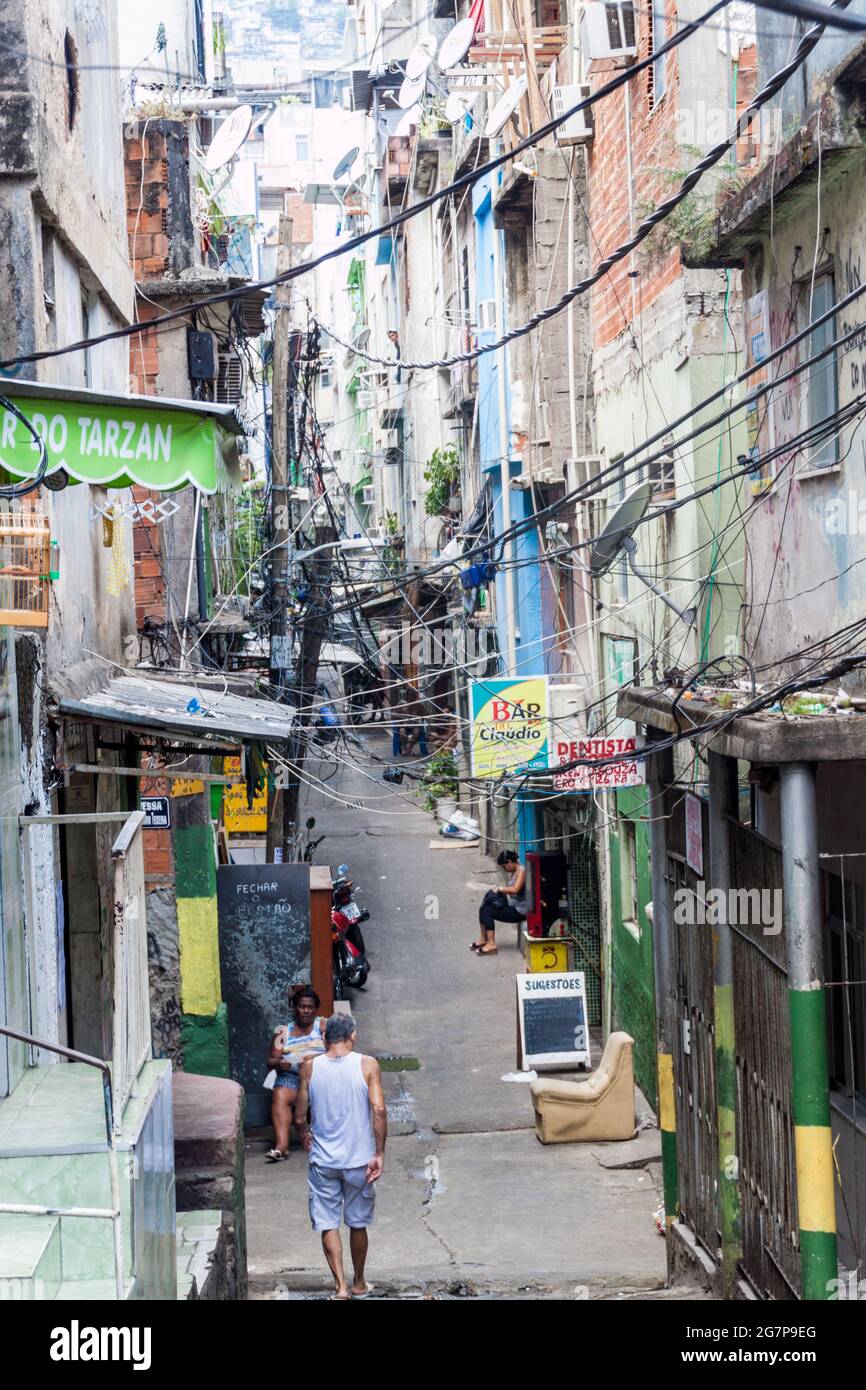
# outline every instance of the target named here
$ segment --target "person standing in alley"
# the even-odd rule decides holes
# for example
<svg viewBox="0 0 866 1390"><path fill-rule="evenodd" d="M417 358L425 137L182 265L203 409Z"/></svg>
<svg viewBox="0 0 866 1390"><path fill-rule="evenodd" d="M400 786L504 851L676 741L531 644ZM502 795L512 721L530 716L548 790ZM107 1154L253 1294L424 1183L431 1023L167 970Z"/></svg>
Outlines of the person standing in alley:
<svg viewBox="0 0 866 1390"><path fill-rule="evenodd" d="M366 1298L373 1288L364 1281L368 1242L367 1229L373 1218L376 1183L383 1173L387 1120L379 1061L355 1051L358 1026L349 1014L334 1014L325 1026L325 1054L302 1063L295 1115L298 1135L309 1156L309 1209L313 1229L320 1232L324 1254L335 1281L334 1301ZM345 1279L340 1228L342 1220L349 1229L353 1276L350 1288ZM311 1126L306 1123L308 1105L311 1112Z"/></svg>

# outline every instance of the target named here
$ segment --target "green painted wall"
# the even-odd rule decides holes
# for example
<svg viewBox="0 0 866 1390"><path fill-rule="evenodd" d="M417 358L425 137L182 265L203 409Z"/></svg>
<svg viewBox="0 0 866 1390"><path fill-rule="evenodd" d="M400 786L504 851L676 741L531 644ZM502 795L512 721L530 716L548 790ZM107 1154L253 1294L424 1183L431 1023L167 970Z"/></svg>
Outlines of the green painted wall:
<svg viewBox="0 0 866 1390"><path fill-rule="evenodd" d="M190 1073L221 1077L228 1077L228 1045L226 1004L220 1003L212 1017L182 1014L181 1036L184 1060L184 1070Z"/></svg>
<svg viewBox="0 0 866 1390"><path fill-rule="evenodd" d="M634 1062L637 1083L653 1105L657 1105L657 1081L652 928L643 910L652 898L649 828L645 820L646 788L631 788L616 792L617 823L609 835L612 932L612 1003L614 1028L625 1030L635 1039ZM621 889L621 834L618 827L619 817L626 817L635 824L635 838L640 939L625 925Z"/></svg>

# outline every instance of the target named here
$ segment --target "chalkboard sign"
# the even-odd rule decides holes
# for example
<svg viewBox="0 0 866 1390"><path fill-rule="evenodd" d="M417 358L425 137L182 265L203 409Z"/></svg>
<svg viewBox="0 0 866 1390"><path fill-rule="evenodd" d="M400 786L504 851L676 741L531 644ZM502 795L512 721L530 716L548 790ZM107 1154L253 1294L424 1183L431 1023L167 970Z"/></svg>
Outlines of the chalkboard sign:
<svg viewBox="0 0 866 1390"><path fill-rule="evenodd" d="M591 1065L584 976L581 971L543 974L521 974L516 977L520 1048L519 1062L523 1070L566 1070Z"/></svg>
<svg viewBox="0 0 866 1390"><path fill-rule="evenodd" d="M222 996L227 1008L230 1076L244 1087L247 1099L246 1122L249 1128L269 1124L271 1093L261 1087L267 1071L265 1060L274 1030L288 1020L288 986L310 980L310 866L301 864L234 864L218 866L217 885Z"/></svg>

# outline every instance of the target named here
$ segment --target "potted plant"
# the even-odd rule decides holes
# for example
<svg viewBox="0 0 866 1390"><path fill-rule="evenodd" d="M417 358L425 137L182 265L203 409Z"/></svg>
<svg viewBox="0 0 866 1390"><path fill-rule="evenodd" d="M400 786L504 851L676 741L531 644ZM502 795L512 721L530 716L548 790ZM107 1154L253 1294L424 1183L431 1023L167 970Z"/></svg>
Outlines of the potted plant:
<svg viewBox="0 0 866 1390"><path fill-rule="evenodd" d="M424 470L424 479L427 484L427 491L425 499L425 509L428 515L435 516L448 508L452 492L460 478L460 459L456 446L449 445L434 449Z"/></svg>
<svg viewBox="0 0 866 1390"><path fill-rule="evenodd" d="M458 769L453 754L446 750L440 750L431 757L427 765L422 782L425 809L436 815L440 823L447 824L457 809L458 801Z"/></svg>

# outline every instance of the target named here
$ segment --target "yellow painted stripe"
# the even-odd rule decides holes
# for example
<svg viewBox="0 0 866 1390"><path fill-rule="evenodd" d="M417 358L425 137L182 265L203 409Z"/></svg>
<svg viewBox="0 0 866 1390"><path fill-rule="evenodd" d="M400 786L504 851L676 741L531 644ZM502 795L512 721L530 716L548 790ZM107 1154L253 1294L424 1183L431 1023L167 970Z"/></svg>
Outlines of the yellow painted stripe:
<svg viewBox="0 0 866 1390"><path fill-rule="evenodd" d="M676 1132L673 1068L673 1059L671 1054L658 1054L659 1115L661 1130L671 1133Z"/></svg>
<svg viewBox="0 0 866 1390"><path fill-rule="evenodd" d="M177 909L180 961L181 1005L182 1013L213 1017L221 1001L217 911L216 898L177 898Z"/></svg>
<svg viewBox="0 0 866 1390"><path fill-rule="evenodd" d="M829 1126L800 1126L794 1128L799 1222L800 1229L815 1232L834 1233L836 1229L835 1196L831 1130Z"/></svg>

